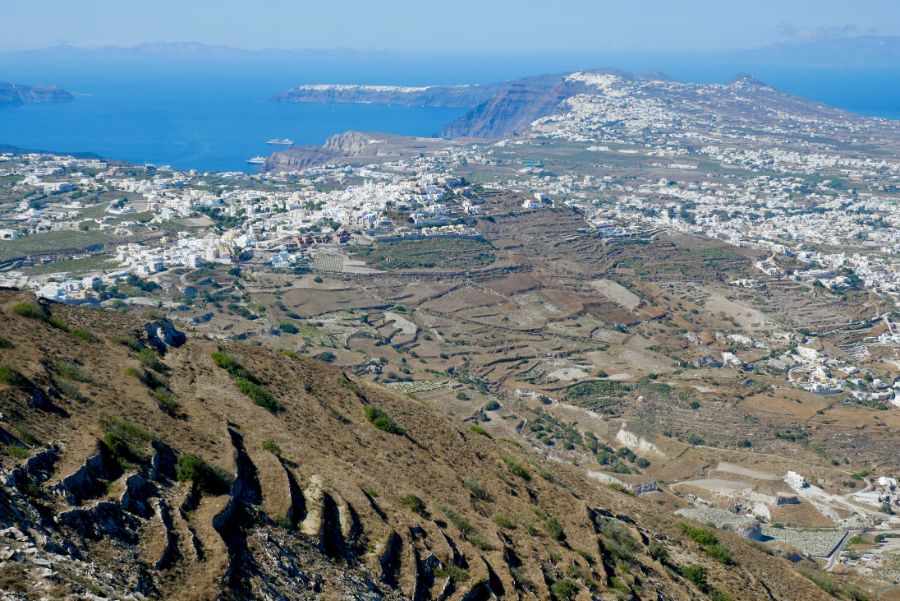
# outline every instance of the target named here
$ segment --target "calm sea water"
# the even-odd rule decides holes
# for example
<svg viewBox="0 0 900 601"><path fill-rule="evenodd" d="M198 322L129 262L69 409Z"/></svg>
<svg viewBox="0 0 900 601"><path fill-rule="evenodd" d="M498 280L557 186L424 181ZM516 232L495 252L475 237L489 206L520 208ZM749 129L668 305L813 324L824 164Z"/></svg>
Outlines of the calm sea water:
<svg viewBox="0 0 900 601"><path fill-rule="evenodd" d="M35 149L72 152L92 152L107 158L204 170L256 170L246 159L279 149L265 143L270 138L292 138L297 145L321 144L328 136L348 130L381 131L411 135L433 135L463 111L369 105L284 104L268 102L274 94L303 83L353 83L410 85L490 82L539 73L556 72L614 64L633 71L662 70L684 81L725 81L739 71L747 71L771 85L859 113L900 119L900 70L825 70L697 64L622 57L603 62L599 58L547 55L537 57L435 58L347 57L336 56L298 61L245 61L130 59L101 60L29 58L0 56L0 82L53 83L78 95L73 103L54 105L33 105L0 110L0 143Z"/></svg>

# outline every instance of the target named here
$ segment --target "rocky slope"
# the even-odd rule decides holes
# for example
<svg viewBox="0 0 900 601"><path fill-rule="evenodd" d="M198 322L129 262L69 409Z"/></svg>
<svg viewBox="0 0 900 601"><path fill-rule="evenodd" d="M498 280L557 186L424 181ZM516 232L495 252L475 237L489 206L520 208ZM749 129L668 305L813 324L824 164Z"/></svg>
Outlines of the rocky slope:
<svg viewBox="0 0 900 601"><path fill-rule="evenodd" d="M442 415L418 401L360 381L324 364L262 349L183 336L168 321L58 305L37 305L27 293L0 290L0 464L0 588L8 598L325 599L724 599L797 601L829 598L785 560L774 558L734 535L690 530L658 505L585 480L575 468L547 463L527 450Z"/></svg>
<svg viewBox="0 0 900 601"><path fill-rule="evenodd" d="M71 94L54 86L39 85L33 86L0 82L0 107L7 106L17 106L25 104L42 103L51 103L68 102L73 100Z"/></svg>

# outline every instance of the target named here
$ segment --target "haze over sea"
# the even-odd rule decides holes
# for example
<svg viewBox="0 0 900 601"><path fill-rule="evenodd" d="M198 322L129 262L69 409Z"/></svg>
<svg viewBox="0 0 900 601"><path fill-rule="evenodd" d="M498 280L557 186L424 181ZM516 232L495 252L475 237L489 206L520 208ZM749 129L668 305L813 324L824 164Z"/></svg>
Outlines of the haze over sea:
<svg viewBox="0 0 900 601"><path fill-rule="evenodd" d="M269 138L291 138L297 145L320 144L331 135L349 130L377 131L426 136L439 134L442 126L464 110L368 105L282 104L268 101L272 95L304 83L392 84L405 85L484 83L543 73L566 71L610 65L637 72L659 70L686 82L724 82L743 70L774 87L858 113L900 119L900 69L833 69L702 63L684 59L657 57L582 57L565 55L469 57L418 57L334 52L300 58L263 60L224 60L211 58L117 57L85 60L61 55L0 55L0 81L55 84L77 95L74 102L66 104L40 104L0 110L0 145L66 152L91 152L110 159L204 170L255 171L246 159L282 148L265 144Z"/></svg>

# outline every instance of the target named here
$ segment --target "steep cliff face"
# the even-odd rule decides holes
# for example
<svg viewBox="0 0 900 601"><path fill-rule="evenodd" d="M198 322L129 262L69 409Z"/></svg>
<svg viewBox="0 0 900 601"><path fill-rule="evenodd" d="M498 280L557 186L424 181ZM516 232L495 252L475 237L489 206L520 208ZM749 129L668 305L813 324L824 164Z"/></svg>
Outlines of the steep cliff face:
<svg viewBox="0 0 900 601"><path fill-rule="evenodd" d="M68 102L73 100L71 94L54 86L39 85L33 86L0 82L0 107L5 106L16 106L25 104L42 103L49 103Z"/></svg>
<svg viewBox="0 0 900 601"><path fill-rule="evenodd" d="M187 334L186 342L153 348L147 325L139 316L56 305L14 309L21 302L35 303L26 293L0 290L0 327L4 341L0 371L0 588L13 598L215 599L576 599L699 599L716 590L717 599L802 601L828 598L784 561L771 557L730 533L716 533L731 557L727 563L714 559L659 506L591 483L576 468L550 463L528 449L493 438L418 401L365 382L320 363L251 346L220 344Z"/></svg>
<svg viewBox="0 0 900 601"><path fill-rule="evenodd" d="M530 86L526 83L513 83L502 88L491 99L450 123L444 128L443 135L448 138L464 137L485 138L493 138L520 133L527 129L532 122L560 110L560 103L580 91L581 86L561 81L549 88Z"/></svg>

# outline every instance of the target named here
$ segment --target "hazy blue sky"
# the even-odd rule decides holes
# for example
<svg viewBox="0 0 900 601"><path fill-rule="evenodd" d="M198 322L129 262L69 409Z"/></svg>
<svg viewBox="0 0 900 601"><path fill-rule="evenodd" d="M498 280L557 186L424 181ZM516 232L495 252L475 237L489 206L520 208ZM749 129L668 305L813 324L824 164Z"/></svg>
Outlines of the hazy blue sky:
<svg viewBox="0 0 900 601"><path fill-rule="evenodd" d="M776 42L873 33L891 35L900 33L900 8L895 0L620 0L314 0L3 0L0 23L0 51L53 46L60 43L129 45L151 41L193 41L247 48L359 48L434 51L481 51L731 49L760 46Z"/></svg>

